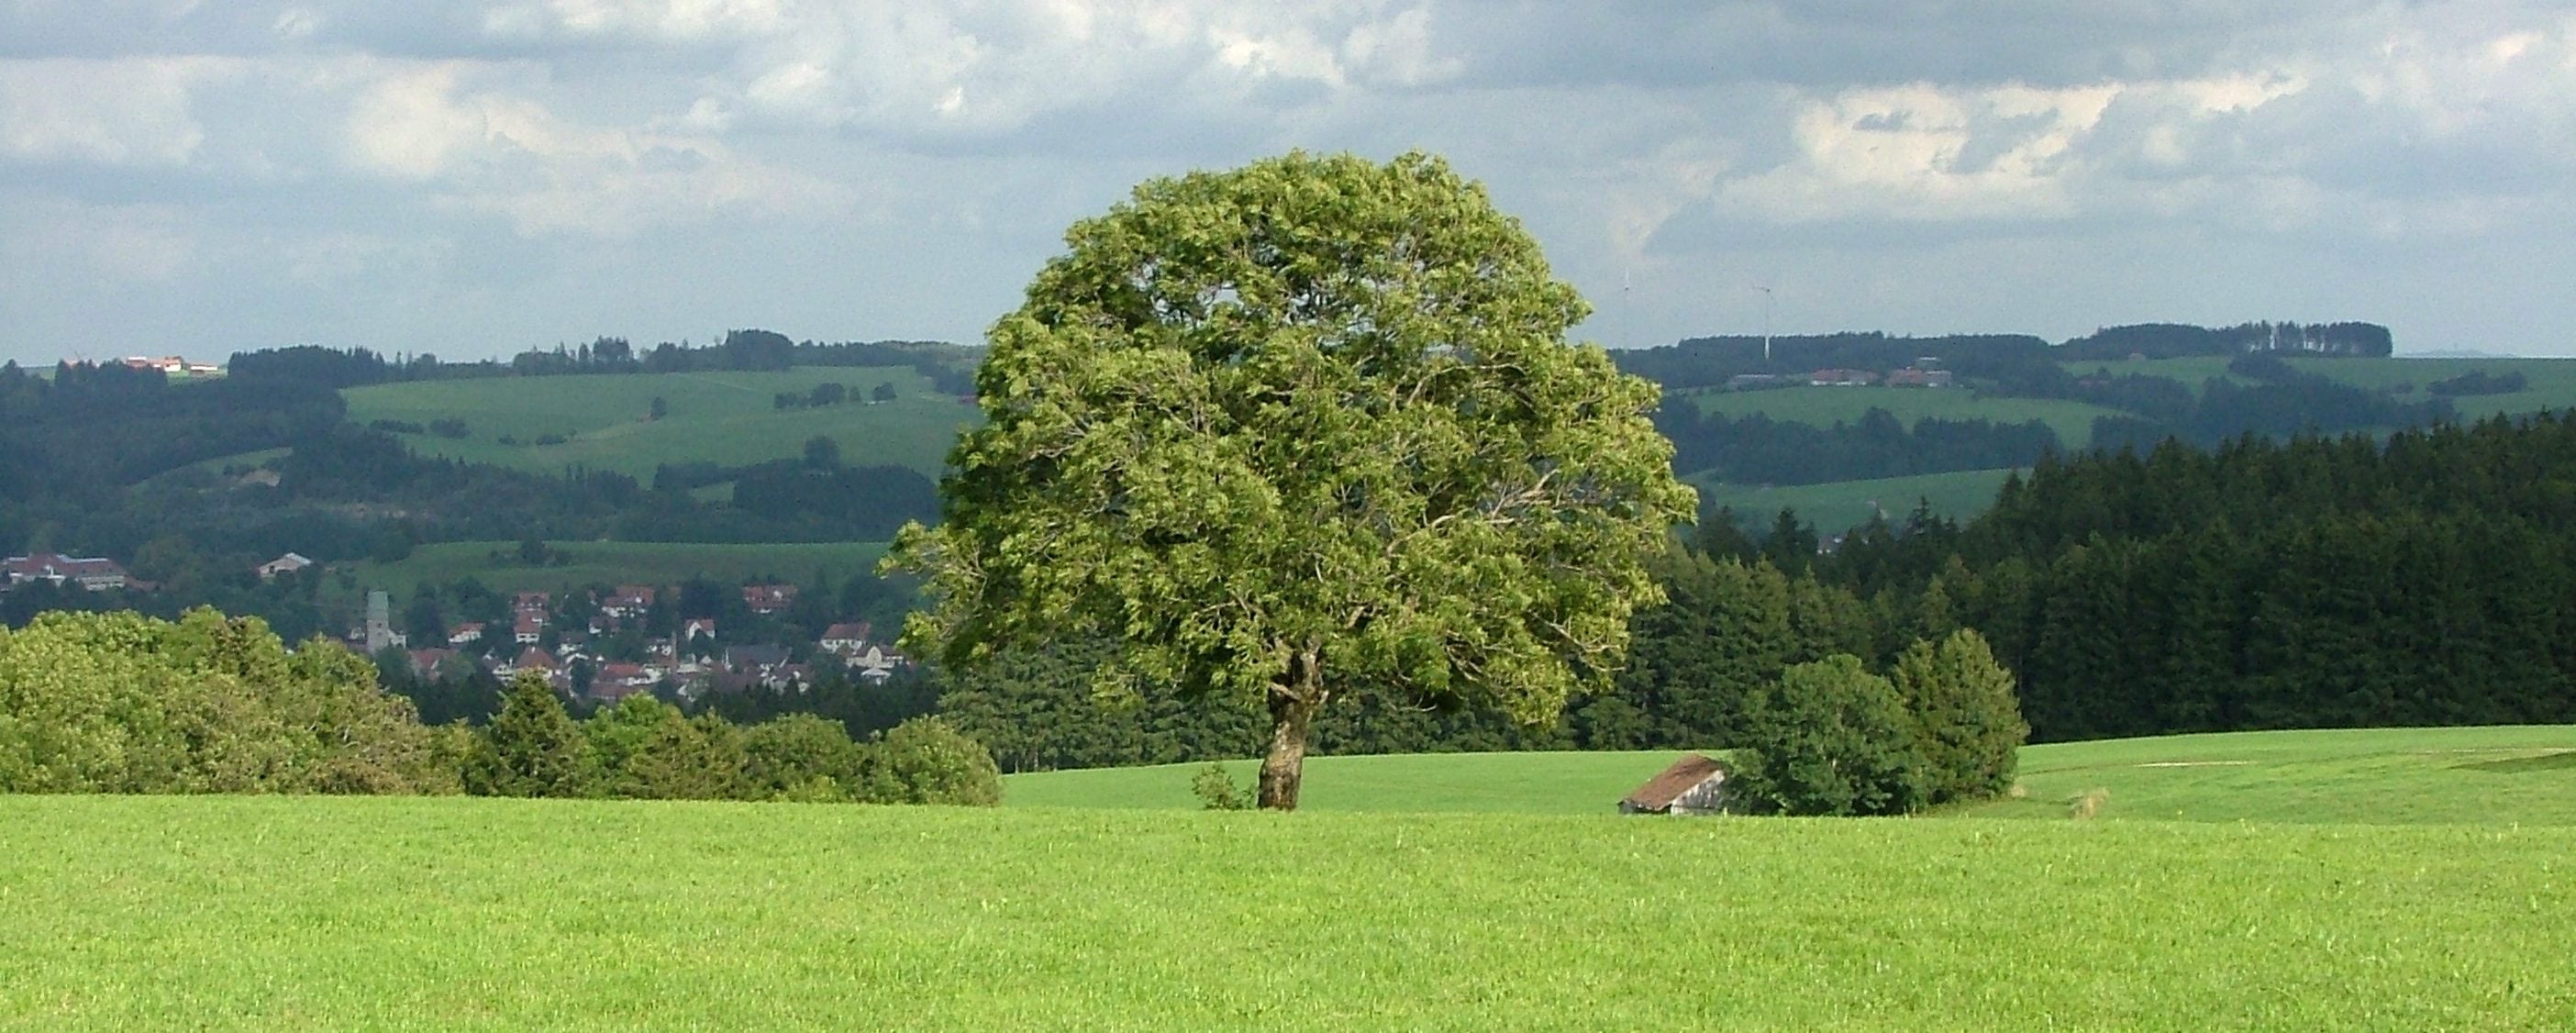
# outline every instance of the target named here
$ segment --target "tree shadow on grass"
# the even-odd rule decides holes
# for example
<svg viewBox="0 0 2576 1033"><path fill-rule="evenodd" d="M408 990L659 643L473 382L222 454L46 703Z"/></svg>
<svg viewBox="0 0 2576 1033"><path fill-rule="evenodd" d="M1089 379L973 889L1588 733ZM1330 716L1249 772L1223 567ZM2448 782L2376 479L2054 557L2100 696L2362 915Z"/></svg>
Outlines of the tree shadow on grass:
<svg viewBox="0 0 2576 1033"><path fill-rule="evenodd" d="M2454 765L2455 769L2507 773L2559 770L2576 771L2576 750L2560 750L2532 756Z"/></svg>

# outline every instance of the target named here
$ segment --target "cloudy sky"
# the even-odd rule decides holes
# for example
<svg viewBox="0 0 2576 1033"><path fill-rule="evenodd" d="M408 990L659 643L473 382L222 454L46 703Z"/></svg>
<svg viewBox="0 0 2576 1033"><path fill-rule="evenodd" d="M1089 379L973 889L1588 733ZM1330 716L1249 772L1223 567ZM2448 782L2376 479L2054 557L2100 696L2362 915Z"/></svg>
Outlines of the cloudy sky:
<svg viewBox="0 0 2576 1033"><path fill-rule="evenodd" d="M2022 331L2059 339L2122 322L2364 319L2391 325L2401 348L2576 355L2576 12L2563 2L2346 2L2342 0L1836 0L1718 4L1418 3L826 2L822 0L485 0L443 3L222 0L0 0L0 358L227 352L301 342L475 358L604 335L702 342L730 327L767 327L801 339L978 338L1079 218L1102 211L1140 179L1304 148L1382 156L1427 148L1484 182L1599 308L1585 335L1619 346L1760 330Z"/></svg>

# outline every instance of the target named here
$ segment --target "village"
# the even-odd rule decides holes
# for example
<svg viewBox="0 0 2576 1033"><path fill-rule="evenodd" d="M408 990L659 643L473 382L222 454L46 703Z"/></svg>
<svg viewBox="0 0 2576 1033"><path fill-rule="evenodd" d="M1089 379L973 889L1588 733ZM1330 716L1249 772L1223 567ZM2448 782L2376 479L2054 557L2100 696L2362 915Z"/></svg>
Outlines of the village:
<svg viewBox="0 0 2576 1033"><path fill-rule="evenodd" d="M397 653L404 673L421 682L455 681L482 672L502 681L533 671L567 696L607 704L641 692L686 701L714 692L800 689L834 678L879 685L912 666L864 621L831 621L809 640L785 641L800 625L785 618L803 591L792 582L739 585L740 611L751 619L729 623L716 616L676 617L665 614L680 594L674 586L631 584L557 592L521 591L510 594L503 620L436 621L437 641L413 641L423 629L415 618L398 621L388 592L369 591L364 620L340 636L345 645L386 665ZM59 589L153 591L112 558L35 553L0 558L0 591L41 581ZM255 568L261 582L299 574L316 562L290 551Z"/></svg>
<svg viewBox="0 0 2576 1033"><path fill-rule="evenodd" d="M881 685L910 663L875 638L868 622L832 622L810 642L738 640L717 617L673 618L668 634L655 634L657 605L677 596L670 586L630 584L565 593L523 591L512 594L507 623L466 621L447 628L443 642L417 643L394 625L388 593L369 592L365 622L345 635L348 646L379 658L398 651L413 678L429 683L467 677L479 670L505 681L531 671L568 696L608 704L642 692L687 702L713 692L801 689L835 677ZM794 604L800 589L794 584L754 584L738 588L745 610L762 618L781 614Z"/></svg>

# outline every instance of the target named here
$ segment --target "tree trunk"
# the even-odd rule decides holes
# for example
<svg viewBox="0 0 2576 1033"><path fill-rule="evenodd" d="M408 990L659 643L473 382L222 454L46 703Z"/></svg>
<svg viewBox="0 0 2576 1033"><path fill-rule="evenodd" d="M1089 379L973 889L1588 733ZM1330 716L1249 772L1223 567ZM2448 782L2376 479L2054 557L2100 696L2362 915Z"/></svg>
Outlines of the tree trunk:
<svg viewBox="0 0 2576 1033"><path fill-rule="evenodd" d="M1268 707L1274 725L1271 739L1260 769L1257 794L1259 808L1289 812L1297 808L1307 738L1312 719L1326 698L1314 652L1307 652L1291 657L1287 673L1269 690Z"/></svg>

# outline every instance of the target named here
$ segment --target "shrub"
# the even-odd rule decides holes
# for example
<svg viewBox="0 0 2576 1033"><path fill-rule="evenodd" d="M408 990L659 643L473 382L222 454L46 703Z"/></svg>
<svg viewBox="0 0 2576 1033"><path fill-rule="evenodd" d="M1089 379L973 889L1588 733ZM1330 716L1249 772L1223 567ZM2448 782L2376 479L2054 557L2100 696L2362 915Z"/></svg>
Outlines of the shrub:
<svg viewBox="0 0 2576 1033"><path fill-rule="evenodd" d="M1764 692L1748 722L1750 729L1730 791L1748 811L1805 815L1878 815L1906 813L1926 801L1925 767L1903 702L1890 681L1867 671L1857 657L1837 653L1814 662L1791 666Z"/></svg>
<svg viewBox="0 0 2576 1033"><path fill-rule="evenodd" d="M873 746L866 798L869 802L995 806L1001 801L1000 773L987 749L936 717L917 717L898 725Z"/></svg>
<svg viewBox="0 0 2576 1033"><path fill-rule="evenodd" d="M1201 801L1206 810L1248 810L1255 803L1253 794L1234 781L1221 762L1210 762L1193 778L1192 791Z"/></svg>
<svg viewBox="0 0 2576 1033"><path fill-rule="evenodd" d="M199 608L173 623L132 613L45 613L17 633L0 630L0 792L454 792L453 740L420 724L409 700L380 691L373 666L335 644L316 640L291 655L263 622Z"/></svg>

